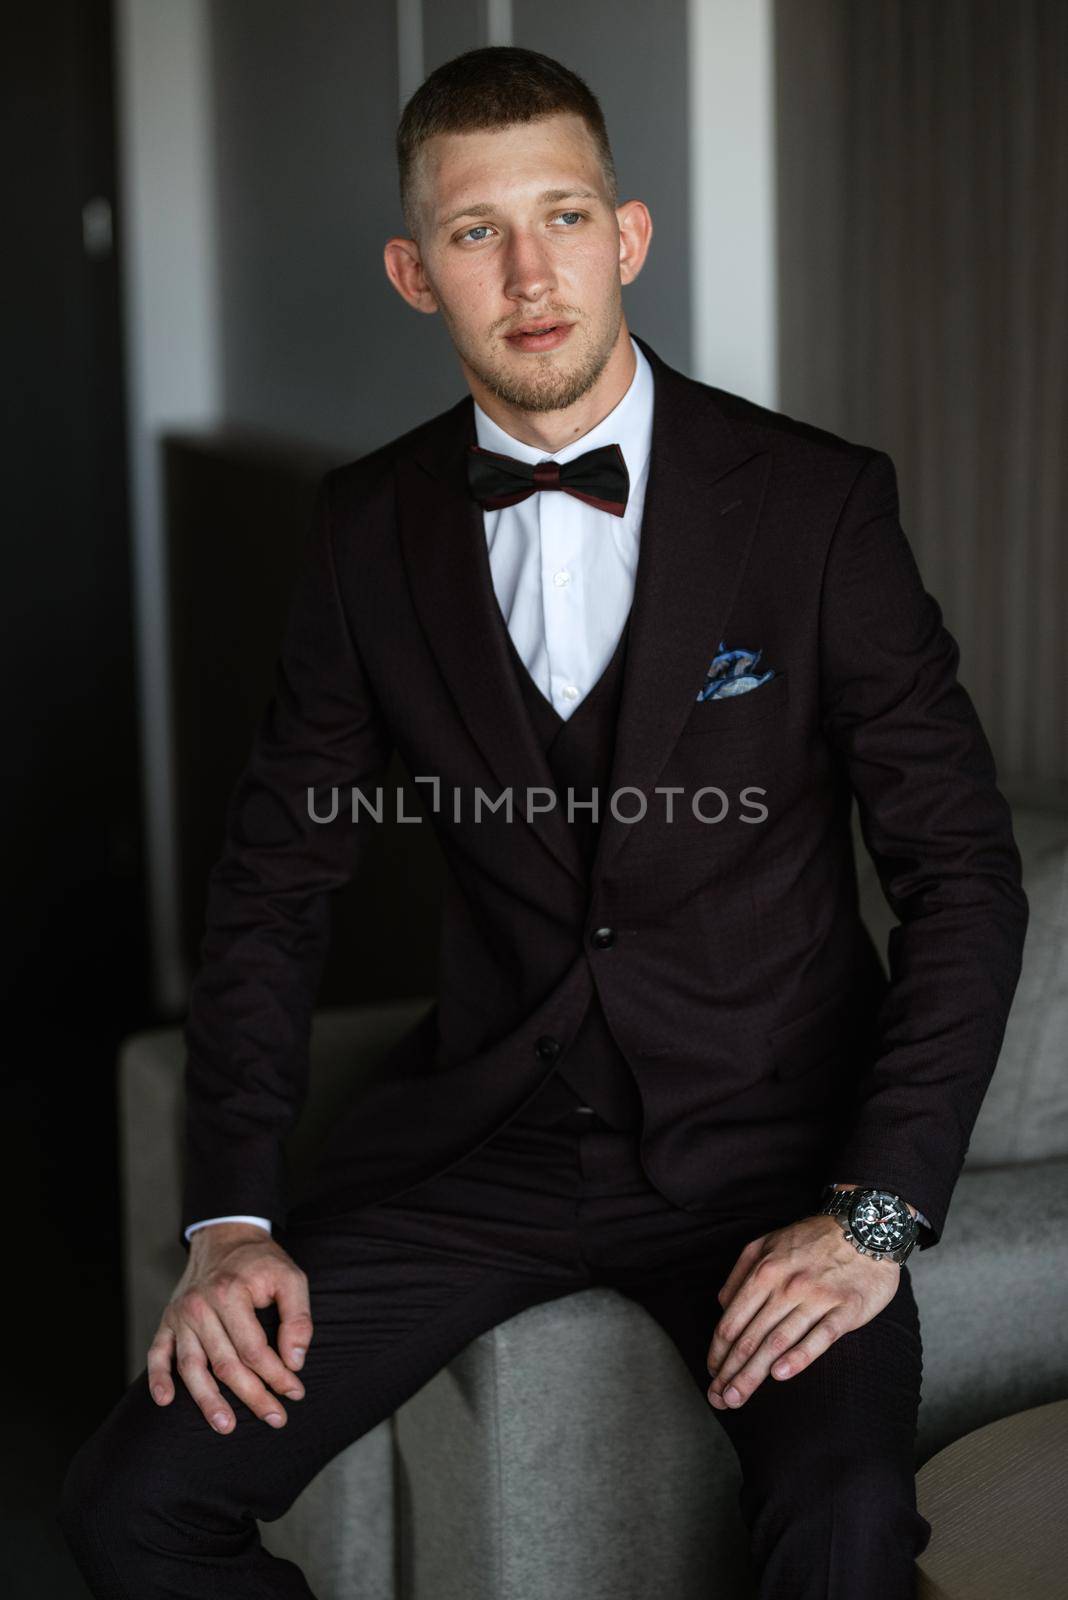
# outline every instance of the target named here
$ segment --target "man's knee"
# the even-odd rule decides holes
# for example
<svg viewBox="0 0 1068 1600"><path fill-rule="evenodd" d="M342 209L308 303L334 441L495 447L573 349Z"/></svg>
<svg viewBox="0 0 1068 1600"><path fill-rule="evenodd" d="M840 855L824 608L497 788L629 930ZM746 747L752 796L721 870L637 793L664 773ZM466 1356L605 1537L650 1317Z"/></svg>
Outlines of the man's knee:
<svg viewBox="0 0 1068 1600"><path fill-rule="evenodd" d="M121 1573L126 1581L139 1567L138 1551L162 1541L165 1523L172 1522L168 1514L168 1474L136 1429L123 1429L118 1422L123 1410L121 1404L77 1450L66 1468L57 1508L57 1519L72 1553L85 1575L95 1580L94 1592L109 1594Z"/></svg>
<svg viewBox="0 0 1068 1600"><path fill-rule="evenodd" d="M73 1555L86 1576L96 1573L106 1552L114 1552L128 1537L136 1521L132 1474L121 1469L115 1470L102 1447L101 1430L97 1431L77 1451L67 1466L57 1508L57 1519Z"/></svg>

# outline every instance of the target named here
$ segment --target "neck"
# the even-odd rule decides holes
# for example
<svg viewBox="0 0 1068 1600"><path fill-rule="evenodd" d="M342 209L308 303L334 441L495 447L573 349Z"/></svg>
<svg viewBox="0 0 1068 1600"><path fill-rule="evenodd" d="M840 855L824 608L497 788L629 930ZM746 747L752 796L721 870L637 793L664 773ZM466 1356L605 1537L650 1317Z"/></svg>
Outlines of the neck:
<svg viewBox="0 0 1068 1600"><path fill-rule="evenodd" d="M636 359L625 320L621 320L619 336L609 358L593 386L570 407L550 412L532 412L509 404L490 391L464 363L466 377L473 396L489 417L513 437L531 446L552 454L589 432L617 405L629 388L636 369Z"/></svg>

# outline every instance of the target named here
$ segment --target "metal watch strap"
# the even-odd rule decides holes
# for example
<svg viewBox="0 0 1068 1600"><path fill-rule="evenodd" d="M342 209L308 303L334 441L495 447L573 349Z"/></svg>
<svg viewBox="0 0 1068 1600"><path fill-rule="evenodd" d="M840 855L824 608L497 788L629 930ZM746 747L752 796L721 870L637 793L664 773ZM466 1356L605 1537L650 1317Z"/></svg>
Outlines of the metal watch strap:
<svg viewBox="0 0 1068 1600"><path fill-rule="evenodd" d="M821 1213L839 1216L847 1214L854 1195L859 1191L852 1189L837 1189L832 1186L828 1186L823 1195L823 1203L820 1208Z"/></svg>

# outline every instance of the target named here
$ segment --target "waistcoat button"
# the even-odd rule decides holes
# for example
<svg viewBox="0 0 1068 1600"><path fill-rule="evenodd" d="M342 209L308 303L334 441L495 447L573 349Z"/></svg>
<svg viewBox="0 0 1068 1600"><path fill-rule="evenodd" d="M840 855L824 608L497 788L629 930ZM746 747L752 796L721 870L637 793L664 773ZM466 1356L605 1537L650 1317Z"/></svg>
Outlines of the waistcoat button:
<svg viewBox="0 0 1068 1600"><path fill-rule="evenodd" d="M616 938L615 930L608 927L603 927L596 930L592 936L592 942L595 947L601 949L606 949L614 945Z"/></svg>
<svg viewBox="0 0 1068 1600"><path fill-rule="evenodd" d="M551 1035L543 1035L538 1038L535 1045L536 1054L543 1060L553 1060L560 1054L560 1042Z"/></svg>

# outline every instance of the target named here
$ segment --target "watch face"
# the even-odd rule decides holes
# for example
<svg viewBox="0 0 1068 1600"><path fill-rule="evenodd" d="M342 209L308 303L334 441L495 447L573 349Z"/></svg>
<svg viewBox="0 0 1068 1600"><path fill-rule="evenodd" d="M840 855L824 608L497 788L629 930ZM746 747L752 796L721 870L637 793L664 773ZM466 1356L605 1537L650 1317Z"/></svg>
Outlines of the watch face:
<svg viewBox="0 0 1068 1600"><path fill-rule="evenodd" d="M850 1227L859 1242L869 1251L892 1252L909 1241L913 1231L913 1218L904 1202L888 1191L867 1191L855 1201L850 1209Z"/></svg>

